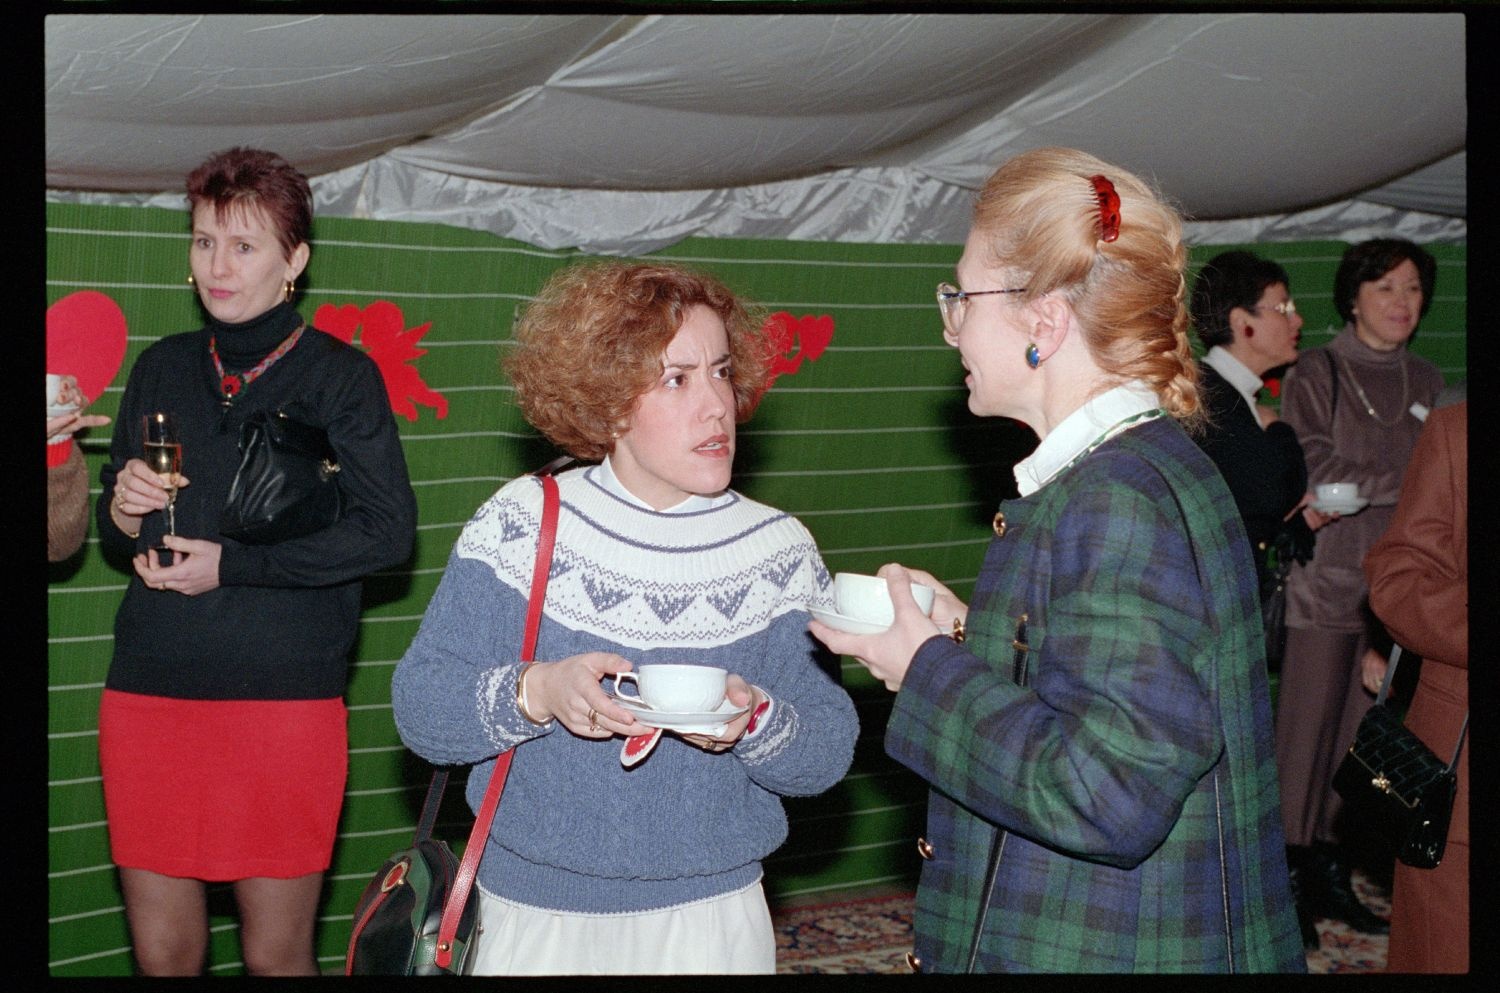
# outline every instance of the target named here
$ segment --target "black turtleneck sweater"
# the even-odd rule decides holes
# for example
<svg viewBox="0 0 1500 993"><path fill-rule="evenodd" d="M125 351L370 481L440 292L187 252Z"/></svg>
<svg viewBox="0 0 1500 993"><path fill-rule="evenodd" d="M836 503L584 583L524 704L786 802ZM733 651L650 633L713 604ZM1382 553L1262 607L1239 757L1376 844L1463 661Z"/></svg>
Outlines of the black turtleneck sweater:
<svg viewBox="0 0 1500 993"><path fill-rule="evenodd" d="M297 344L224 406L208 344L212 335L225 370L244 374L294 332L301 318L287 302L251 321L230 326L213 320L199 331L167 337L146 349L133 365L114 427L110 461L101 471L102 492L95 511L102 543L130 555L156 543L166 526L163 512L145 516L140 537L132 540L116 526L109 511L117 473L128 459L141 456L141 415L157 410L176 414L183 443L183 474L191 482L177 493L175 516L178 535L218 542L222 548L218 589L196 596L149 589L133 574L116 617L114 654L105 685L114 690L190 699L324 699L344 694L348 656L356 636L363 576L406 560L413 543L417 508L380 371L363 352L308 326ZM218 521L239 461L238 428L251 411L279 409L298 419L325 428L342 466L339 481L347 501L341 521L312 535L271 546L242 545L218 535Z"/></svg>

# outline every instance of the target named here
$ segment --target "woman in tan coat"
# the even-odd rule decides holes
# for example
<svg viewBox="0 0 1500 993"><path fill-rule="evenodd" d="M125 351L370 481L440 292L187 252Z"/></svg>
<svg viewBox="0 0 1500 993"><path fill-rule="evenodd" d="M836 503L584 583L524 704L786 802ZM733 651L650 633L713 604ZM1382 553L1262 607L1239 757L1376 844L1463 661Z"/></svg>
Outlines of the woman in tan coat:
<svg viewBox="0 0 1500 993"><path fill-rule="evenodd" d="M1467 402L1433 411L1416 445L1391 525L1364 559L1372 609L1399 643L1422 656L1424 661L1406 723L1438 757L1450 759L1468 711ZM1444 858L1435 869L1418 869L1396 863L1388 957L1388 971L1461 973L1469 970L1469 762L1466 748L1457 767L1457 790Z"/></svg>

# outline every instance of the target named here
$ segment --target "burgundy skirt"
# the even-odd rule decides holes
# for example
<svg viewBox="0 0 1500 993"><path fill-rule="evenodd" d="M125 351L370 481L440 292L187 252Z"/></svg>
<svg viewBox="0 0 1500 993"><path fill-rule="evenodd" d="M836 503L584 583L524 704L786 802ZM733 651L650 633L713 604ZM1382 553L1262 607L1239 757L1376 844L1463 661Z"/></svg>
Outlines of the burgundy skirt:
<svg viewBox="0 0 1500 993"><path fill-rule="evenodd" d="M328 869L347 777L347 712L342 699L275 701L249 700L209 701L166 698L105 689L101 701L99 729L100 759L112 857L119 866L144 869L171 876L222 882L254 877L292 878Z"/></svg>

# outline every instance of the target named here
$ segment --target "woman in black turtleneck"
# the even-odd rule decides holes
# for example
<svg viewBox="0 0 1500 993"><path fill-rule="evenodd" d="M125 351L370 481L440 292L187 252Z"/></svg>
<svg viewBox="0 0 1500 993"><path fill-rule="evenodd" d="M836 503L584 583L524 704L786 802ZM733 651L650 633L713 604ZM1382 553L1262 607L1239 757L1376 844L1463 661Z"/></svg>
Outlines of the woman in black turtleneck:
<svg viewBox="0 0 1500 993"><path fill-rule="evenodd" d="M345 690L347 657L357 633L362 576L405 560L413 544L415 502L383 382L376 364L358 350L306 325L291 303L296 280L308 261L312 198L306 178L279 156L247 148L215 154L187 178L192 217L191 279L209 319L201 330L162 338L136 359L120 407L97 510L101 542L131 559L135 572L116 616L114 650L100 711L100 756L113 859L117 863L137 964L145 975L195 974L202 970L208 940L205 881L234 881L246 970L260 974L316 974L313 934L323 874L330 862L347 769ZM239 427L251 412L277 410L325 429L340 461L346 510L338 522L311 535L273 545L243 545L218 534L218 521L239 461ZM175 505L176 536L166 536L164 480L142 461L142 416L160 410L176 415L184 458ZM165 543L178 562L163 567L148 549Z"/></svg>

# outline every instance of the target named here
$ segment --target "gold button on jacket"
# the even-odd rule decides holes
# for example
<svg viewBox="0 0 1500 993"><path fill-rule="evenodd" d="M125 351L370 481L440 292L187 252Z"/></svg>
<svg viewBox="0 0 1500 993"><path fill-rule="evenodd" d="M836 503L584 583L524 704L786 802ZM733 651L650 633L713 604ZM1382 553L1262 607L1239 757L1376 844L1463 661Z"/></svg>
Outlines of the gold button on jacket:
<svg viewBox="0 0 1500 993"><path fill-rule="evenodd" d="M931 860L934 855L934 850L930 843L924 838L917 839L917 849L920 856L925 860Z"/></svg>
<svg viewBox="0 0 1500 993"><path fill-rule="evenodd" d="M913 972L918 974L921 970L921 960L911 952L906 952L905 957L906 963L908 967Z"/></svg>
<svg viewBox="0 0 1500 993"><path fill-rule="evenodd" d="M1004 511L997 511L994 516L992 522L992 527L996 536L1002 538L1006 535L1007 527Z"/></svg>

